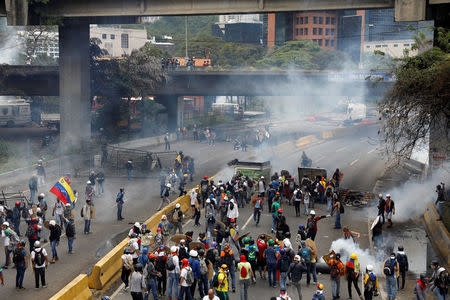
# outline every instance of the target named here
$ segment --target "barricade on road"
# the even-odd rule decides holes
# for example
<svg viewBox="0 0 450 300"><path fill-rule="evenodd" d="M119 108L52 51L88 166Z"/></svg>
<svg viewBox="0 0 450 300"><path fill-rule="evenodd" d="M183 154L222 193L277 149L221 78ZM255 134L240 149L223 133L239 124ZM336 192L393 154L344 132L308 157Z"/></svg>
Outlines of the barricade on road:
<svg viewBox="0 0 450 300"><path fill-rule="evenodd" d="M93 295L88 285L88 276L85 274L80 274L73 280L62 289L49 299L52 300L88 300L93 299Z"/></svg>
<svg viewBox="0 0 450 300"><path fill-rule="evenodd" d="M446 260L445 263L450 266L450 236L448 231L442 222L438 221L439 215L436 209L433 204L430 203L424 216L425 229L434 248L441 258Z"/></svg>
<svg viewBox="0 0 450 300"><path fill-rule="evenodd" d="M303 137L296 140L296 146L299 147L299 148L307 145L318 141L318 138L314 135L310 135Z"/></svg>
<svg viewBox="0 0 450 300"><path fill-rule="evenodd" d="M326 131L321 133L321 138L324 139L328 139L333 138L333 131Z"/></svg>

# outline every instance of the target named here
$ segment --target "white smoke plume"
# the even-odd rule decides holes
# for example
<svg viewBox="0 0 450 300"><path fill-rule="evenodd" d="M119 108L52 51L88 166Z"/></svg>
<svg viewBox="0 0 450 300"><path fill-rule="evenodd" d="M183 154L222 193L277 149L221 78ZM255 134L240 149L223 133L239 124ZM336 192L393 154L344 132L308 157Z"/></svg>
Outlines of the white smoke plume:
<svg viewBox="0 0 450 300"><path fill-rule="evenodd" d="M357 257L360 264L361 272L365 272L365 269L368 264L371 264L374 268L375 273L380 274L381 272L381 262L377 260L374 256L370 254L369 249L361 249L358 244L351 241L352 240L346 240L340 237L340 239L333 241L331 245L330 250L334 250L334 252L341 254L341 259L344 265L351 255L349 254L356 253Z"/></svg>

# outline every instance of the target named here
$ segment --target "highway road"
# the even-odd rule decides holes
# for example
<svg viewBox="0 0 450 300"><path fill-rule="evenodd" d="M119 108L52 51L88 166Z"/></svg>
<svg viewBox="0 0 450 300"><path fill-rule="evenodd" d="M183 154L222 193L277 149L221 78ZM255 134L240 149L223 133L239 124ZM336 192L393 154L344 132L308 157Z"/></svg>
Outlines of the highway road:
<svg viewBox="0 0 450 300"><path fill-rule="evenodd" d="M26 290L17 292L14 288L15 269L9 269L4 271L6 283L2 290L2 296L9 299L21 299L25 297L32 297L36 299L46 299L72 280L79 273L89 273L96 261L113 247L116 242L122 239L134 221L142 221L148 218L159 205L159 186L155 179L137 180L127 182L122 179L109 179L106 173L106 192L104 196L94 200L97 211L97 219L92 222L92 229L93 233L87 236L82 234L82 227L80 217L81 201L77 204L76 211L77 238L74 245L75 254L67 255L67 243L66 238L62 237L58 250L60 260L55 264L48 267L47 274L48 288L38 290L34 289L34 277L30 269L26 272L24 285ZM370 191L384 168L384 162L376 149L377 145L372 143L376 136L376 127L365 132L345 138L334 139L307 146L305 150L313 160L313 165L324 167L331 173L338 166L344 173L343 186L362 189ZM295 170L300 157L301 152L286 151L280 150L275 156L270 149L260 150L249 149L249 152L233 151L231 143L219 143L214 147L188 141L173 144L172 149L183 150L186 155L192 155L196 160L196 174L194 184L198 182L203 175L212 175L224 169L228 161L235 158L257 160L271 157L273 169L278 171L282 169ZM363 235L360 242L361 246L367 247L367 214L363 211L355 211L349 210L345 217L357 216L357 223L353 227ZM340 233L329 229L332 220L325 220L321 226L319 247L325 250ZM124 211L125 220L121 222L116 221L115 199L118 189L123 186L125 188L126 200ZM75 190L83 191L86 179L76 179L73 184ZM299 220L289 217L291 228L297 228ZM240 222L247 221L249 213L244 210ZM48 196L49 207L53 207L54 197ZM4 254L0 253L0 261L4 261ZM249 221L248 225L250 230L253 225ZM45 248L50 252L50 247L46 244ZM170 197L175 200L175 195Z"/></svg>

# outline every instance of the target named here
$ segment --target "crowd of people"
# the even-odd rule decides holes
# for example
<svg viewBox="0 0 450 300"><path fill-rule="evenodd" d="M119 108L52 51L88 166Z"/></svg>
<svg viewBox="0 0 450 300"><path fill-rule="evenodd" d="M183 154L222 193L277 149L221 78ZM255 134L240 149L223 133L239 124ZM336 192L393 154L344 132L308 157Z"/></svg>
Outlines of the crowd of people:
<svg viewBox="0 0 450 300"><path fill-rule="evenodd" d="M302 299L302 286L312 284L317 288L313 299L325 299L326 289L330 290L332 299L340 299L340 277L347 279L348 296L352 299L352 289L360 299L372 299L379 294L379 281L384 278L388 300L397 298L397 290L405 288L405 275L408 270L408 259L401 245L398 250L386 249L386 259L377 266L367 264L363 269L356 254L330 252L325 262L328 270L331 286L325 287L317 271L320 259L315 241L320 220L335 216L335 229L342 229L342 238L352 243L356 243L361 234L341 225L340 214L344 213L344 206L337 191L342 174L337 170L330 179L319 176L311 179L305 176L298 184L286 171L281 175L276 173L267 181L264 176L254 179L238 174L226 182L212 180L205 176L200 182L197 190L193 189L188 193L195 225L200 227L200 232L195 239L193 230L184 232L182 224L186 217L178 204L169 217L163 215L154 236L143 224L136 223L130 231L130 241L122 257L122 278L126 290L130 290L133 299L147 299L151 294L155 300L167 295L167 299L196 299L197 295L202 299L229 299L229 294L239 290L241 300L249 299L249 291L257 279L265 281L270 287L279 288L279 296L274 299ZM431 285L433 293L444 296L447 292L448 282L447 270L437 265L431 278L422 273L413 291L416 299L425 299L427 286ZM255 225L259 224L264 210L268 210L272 218L270 235L263 233L255 236L240 233L239 209L247 206L252 208ZM292 234L283 211L290 205L294 206L297 218L303 214L307 215L306 225L300 224L296 235ZM378 207L384 206L379 218L385 215L390 225L395 208L389 194ZM316 215L314 208L317 203L324 204L329 213L325 215ZM382 274L376 274L374 268L382 270ZM204 224L200 220L203 207ZM295 242L291 240L295 235Z"/></svg>

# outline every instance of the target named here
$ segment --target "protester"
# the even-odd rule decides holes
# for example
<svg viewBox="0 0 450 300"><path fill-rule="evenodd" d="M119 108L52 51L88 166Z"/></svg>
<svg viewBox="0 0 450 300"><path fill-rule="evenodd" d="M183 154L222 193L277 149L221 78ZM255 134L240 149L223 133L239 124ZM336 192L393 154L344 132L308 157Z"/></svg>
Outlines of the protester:
<svg viewBox="0 0 450 300"><path fill-rule="evenodd" d="M373 272L373 266L371 265L367 265L366 268L366 273L364 276L364 282L363 280L364 286L364 300L372 300L374 296L378 296L378 281L377 277Z"/></svg>
<svg viewBox="0 0 450 300"><path fill-rule="evenodd" d="M290 265L288 270L287 272L287 276L289 279L291 283L292 289L296 288L300 300L302 299L301 284L302 274L307 271L306 265L305 265L303 261L299 255L295 255L294 260Z"/></svg>
<svg viewBox="0 0 450 300"><path fill-rule="evenodd" d="M397 279L397 285L399 289L404 289L405 285L405 279L407 270L408 272L409 267L408 258L404 251L404 247L402 246L398 246L398 251L396 254L396 258L399 265L399 271L400 275ZM400 288L400 285L400 276L402 280L402 284Z"/></svg>
<svg viewBox="0 0 450 300"><path fill-rule="evenodd" d="M189 259L185 258L181 260L181 265L182 265L181 269L180 278L179 288L180 288L178 300L182 300L185 294L186 295L188 300L193 300L193 298L191 292L191 286L194 280L194 277L192 269L189 265Z"/></svg>
<svg viewBox="0 0 450 300"><path fill-rule="evenodd" d="M331 288L333 300L341 298L340 297L340 279L341 277L344 273L344 266L340 258L341 257L340 253L336 253L335 255L330 255L330 259L327 263L330 269Z"/></svg>
<svg viewBox="0 0 450 300"><path fill-rule="evenodd" d="M86 202L81 211L81 217L84 218L85 223L84 230L84 234L90 234L91 232L90 230L91 220L94 219L94 209L91 203L91 199L87 197Z"/></svg>
<svg viewBox="0 0 450 300"><path fill-rule="evenodd" d="M148 257L148 261L146 265L147 266L143 266L143 276L145 280L146 284L146 289L148 292L143 299L148 300L148 294L151 291L154 300L158 300L157 287L157 272L155 268L155 254L151 253Z"/></svg>
<svg viewBox="0 0 450 300"><path fill-rule="evenodd" d="M168 299L178 299L178 286L180 279L180 271L181 273L180 267L178 253L177 254L178 249L176 246L172 246L170 249L171 254L168 256L166 266L168 273L169 280L168 289ZM172 290L174 294L174 298L172 298Z"/></svg>
<svg viewBox="0 0 450 300"><path fill-rule="evenodd" d="M396 297L398 288L397 283L397 279L399 275L399 264L396 258L396 257L395 253L391 253L390 257L383 262L382 268L384 276L386 279L386 291L388 299L389 300L394 300ZM388 220L389 222L389 217Z"/></svg>
<svg viewBox="0 0 450 300"><path fill-rule="evenodd" d="M217 295L218 296L220 300L229 300L229 296L228 292L229 286L228 273L229 275L228 267L226 264L222 264L217 276L216 283L213 282L213 286L217 285L216 289Z"/></svg>
<svg viewBox="0 0 450 300"><path fill-rule="evenodd" d="M122 266L121 279L125 286L123 290L127 290L129 286L129 277L133 269L133 261L132 257L128 248L124 249L124 253L121 257L122 262L121 260Z"/></svg>
<svg viewBox="0 0 450 300"><path fill-rule="evenodd" d="M201 300L220 300L220 298L216 296L213 289L209 289L207 295L203 297L203 299Z"/></svg>
<svg viewBox="0 0 450 300"><path fill-rule="evenodd" d="M442 214L445 201L445 184L443 183L440 184L442 185L437 185L436 189L437 197L436 202L435 200L435 205L438 205L438 209L439 217L437 220L438 221L442 221Z"/></svg>
<svg viewBox="0 0 450 300"><path fill-rule="evenodd" d="M391 198L390 194L387 194L386 197L385 212L387 220L388 225L387 227L389 228L393 226L392 219L393 215L395 215L395 206L394 202Z"/></svg>
<svg viewBox="0 0 450 300"><path fill-rule="evenodd" d="M346 277L347 281L348 292L350 299L352 296L352 283L358 295L361 299L363 299L359 286L360 270L360 266L358 261L357 256L354 252L350 255L350 259L346 262L345 269L344 273Z"/></svg>
<svg viewBox="0 0 450 300"><path fill-rule="evenodd" d="M50 234L49 239L52 251L52 259L49 263L54 263L58 260L58 256L56 247L59 245L61 233L62 233L61 227L57 224L56 224L55 220L50 220L49 225Z"/></svg>
<svg viewBox="0 0 450 300"><path fill-rule="evenodd" d="M32 268L34 272L35 276L35 287L39 289L39 278L41 281L42 287L45 288L47 287L45 277L45 270L48 266L48 258L46 250L43 248L41 248L41 245L39 241L34 242L34 249L31 253L31 256Z"/></svg>
<svg viewBox="0 0 450 300"><path fill-rule="evenodd" d="M24 242L23 240L18 243L17 247L14 251L13 256L13 262L15 266L16 270L16 289L20 290L24 289L23 284L23 283L25 272L28 266L28 257L27 253L24 248L25 246L25 240Z"/></svg>
<svg viewBox="0 0 450 300"><path fill-rule="evenodd" d="M331 215L328 215L316 216L315 211L313 210L310 211L310 216L307 220L307 227L306 225L307 233L307 238L310 238L314 241L318 230L317 223L320 220L328 217Z"/></svg>
<svg viewBox="0 0 450 300"><path fill-rule="evenodd" d="M122 216L122 213L124 201L124 188L120 188L119 192L116 197L117 213L117 220L120 221L124 219Z"/></svg>
<svg viewBox="0 0 450 300"><path fill-rule="evenodd" d="M137 264L134 269L131 276L130 288L130 292L133 300L143 300L143 294L146 290L146 284L145 279L143 275L143 269L142 265L138 264Z"/></svg>
<svg viewBox="0 0 450 300"><path fill-rule="evenodd" d="M274 287L276 287L277 280L276 273L276 268L277 260L276 251L274 247L274 241L271 239L267 242L268 246L265 250L264 253L264 257L267 263L268 279L269 286Z"/></svg>
<svg viewBox="0 0 450 300"><path fill-rule="evenodd" d="M416 300L426 300L426 294L427 284L426 275L424 274L420 274L420 276L418 280L416 280L416 284L414 289L415 299Z"/></svg>
<svg viewBox="0 0 450 300"><path fill-rule="evenodd" d="M240 299L243 300L248 300L248 289L250 285L251 281L249 280L255 280L255 276L251 267L250 263L246 261L246 259L245 255L241 255L240 257L240 261L237 266L239 274L240 295Z"/></svg>

